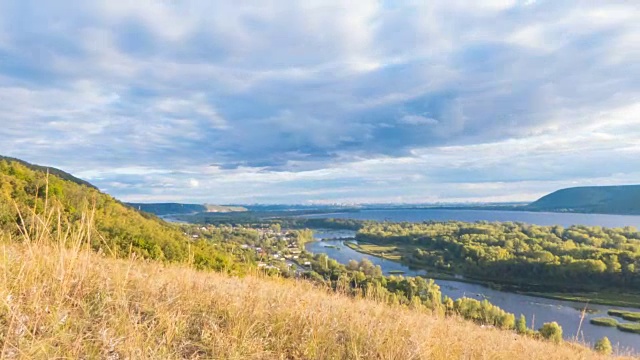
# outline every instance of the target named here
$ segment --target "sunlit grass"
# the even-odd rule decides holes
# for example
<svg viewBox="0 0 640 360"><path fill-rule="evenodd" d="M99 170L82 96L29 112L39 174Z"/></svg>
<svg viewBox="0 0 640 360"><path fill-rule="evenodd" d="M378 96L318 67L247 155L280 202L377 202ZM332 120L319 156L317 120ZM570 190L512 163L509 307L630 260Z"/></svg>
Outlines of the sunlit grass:
<svg viewBox="0 0 640 360"><path fill-rule="evenodd" d="M34 222L41 225L16 239L3 234L0 252L0 323L2 347L0 358L47 359L56 358L79 359L176 359L180 358L233 359L533 359L601 358L597 354L582 346L571 343L554 344L517 335L513 332L481 327L456 317L443 317L401 306L391 306L369 299L353 298L315 286L308 282L265 277L255 274L240 278L196 270L187 265L171 265L136 259L116 259L92 252L87 245L92 216L87 216L81 223L56 237L48 231L56 217L54 211Z"/></svg>

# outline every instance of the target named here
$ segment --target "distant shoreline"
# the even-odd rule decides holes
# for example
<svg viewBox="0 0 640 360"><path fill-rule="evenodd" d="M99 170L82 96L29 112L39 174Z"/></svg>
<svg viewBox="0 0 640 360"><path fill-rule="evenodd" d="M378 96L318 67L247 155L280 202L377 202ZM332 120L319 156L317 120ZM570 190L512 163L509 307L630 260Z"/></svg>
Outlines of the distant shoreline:
<svg viewBox="0 0 640 360"><path fill-rule="evenodd" d="M558 211L543 209L538 209L526 208L523 206L502 206L498 205L492 206L486 205L488 206L406 206L366 207L354 208L349 211L333 211L325 213L321 212L310 214L298 215L301 217L313 217L323 215L341 214L347 212L376 211L410 210L450 210L454 211L463 210L486 211L508 211L530 213L566 214L579 214L602 215L625 216L640 216L640 212L618 213L591 212L587 211Z"/></svg>

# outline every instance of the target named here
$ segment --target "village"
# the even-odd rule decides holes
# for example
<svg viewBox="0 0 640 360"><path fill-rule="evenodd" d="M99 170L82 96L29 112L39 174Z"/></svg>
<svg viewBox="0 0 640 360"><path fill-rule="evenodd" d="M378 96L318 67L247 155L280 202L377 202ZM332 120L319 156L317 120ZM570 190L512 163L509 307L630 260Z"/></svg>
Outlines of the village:
<svg viewBox="0 0 640 360"><path fill-rule="evenodd" d="M282 230L279 224L250 224L252 225L191 226L185 234L195 241L202 239L213 241L221 241L232 244L238 245L237 251L241 252L247 260L255 261L257 268L269 272L279 272L285 275L298 275L311 269L311 263L312 255L304 250L304 243L314 240L311 230Z"/></svg>

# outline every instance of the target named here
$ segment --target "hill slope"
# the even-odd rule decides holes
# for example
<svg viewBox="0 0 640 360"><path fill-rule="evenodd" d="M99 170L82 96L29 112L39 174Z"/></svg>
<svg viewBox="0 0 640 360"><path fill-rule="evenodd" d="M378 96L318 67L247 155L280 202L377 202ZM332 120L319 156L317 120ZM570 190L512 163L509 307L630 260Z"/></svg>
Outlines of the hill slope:
<svg viewBox="0 0 640 360"><path fill-rule="evenodd" d="M539 211L560 211L590 213L619 214L640 214L640 185L627 185L623 186L608 186L586 187L578 187L562 189L549 194L526 206L527 209Z"/></svg>
<svg viewBox="0 0 640 360"><path fill-rule="evenodd" d="M154 259L172 262L183 262L191 257L197 260L201 267L234 270L234 265L231 257L215 245L202 241L190 241L180 228L168 224L152 215L139 212L121 203L110 196L99 191L94 187L56 169L27 164L21 161L3 157L0 161L0 233L19 235L21 230L32 228L35 218L34 213L42 214L46 211L45 217L50 216L56 219L60 218L62 225L59 230L56 223L49 229L52 233L63 232L74 227L86 214L92 214L95 226L92 230L91 245L94 249L118 256L127 256L132 253L144 258ZM47 179L46 168L50 174ZM62 173L62 177L55 175Z"/></svg>
<svg viewBox="0 0 640 360"><path fill-rule="evenodd" d="M603 358L583 347L566 342L559 344L540 341L491 328L483 328L461 319L440 317L401 306L391 306L365 299L356 299L319 289L307 282L255 276L240 278L198 271L184 266L163 266L158 263L105 258L78 247L68 249L27 242L23 244L6 245L0 265L0 294L6 301L0 308L0 321L5 329L3 357L43 358L177 359L181 358L232 359L461 359L594 359Z"/></svg>
<svg viewBox="0 0 640 360"><path fill-rule="evenodd" d="M50 174L55 176L61 179L69 181L74 183L92 188L97 189L95 186L84 180L78 178L66 172L56 168L43 166L32 164L22 160L14 158L2 156L0 154L0 161L4 161L10 163L16 163L20 164L29 169L35 171L45 173L49 171Z"/></svg>

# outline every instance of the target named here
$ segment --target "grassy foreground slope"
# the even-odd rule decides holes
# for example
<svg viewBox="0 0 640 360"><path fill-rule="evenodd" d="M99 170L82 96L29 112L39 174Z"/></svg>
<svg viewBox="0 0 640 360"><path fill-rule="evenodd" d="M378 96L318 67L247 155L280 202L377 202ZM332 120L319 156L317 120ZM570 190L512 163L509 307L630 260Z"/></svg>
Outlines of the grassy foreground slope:
<svg viewBox="0 0 640 360"><path fill-rule="evenodd" d="M511 332L481 327L455 317L440 317L401 306L390 306L368 299L357 299L314 287L312 283L251 275L241 278L196 270L188 266L136 260L109 258L90 251L79 237L73 237L64 243L8 242L4 239L0 256L0 358L111 358L162 359L185 358L251 359L535 359L601 358L597 354L581 346L565 342L559 344L531 339Z"/></svg>

